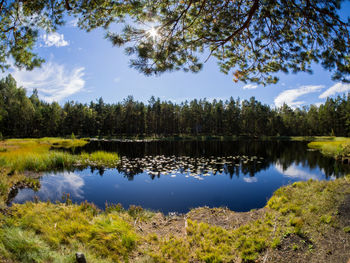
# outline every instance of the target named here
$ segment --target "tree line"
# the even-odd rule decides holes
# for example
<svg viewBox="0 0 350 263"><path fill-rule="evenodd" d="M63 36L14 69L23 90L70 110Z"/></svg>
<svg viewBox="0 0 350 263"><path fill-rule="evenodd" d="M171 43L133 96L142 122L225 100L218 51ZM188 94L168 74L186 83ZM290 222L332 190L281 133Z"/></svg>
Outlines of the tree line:
<svg viewBox="0 0 350 263"><path fill-rule="evenodd" d="M230 98L226 101L218 100L209 101L205 99L187 101L178 104L170 101L163 101L152 96L147 103L135 101L133 97L129 96L121 102L110 104L104 102L102 98L88 104L69 101L62 106L55 102L50 103L40 100L36 89L29 98L24 87L18 87L14 78L10 75L0 81L0 135L6 137L32 137L55 136L68 136L72 134L80 136L131 136L142 135L146 136L159 135L163 136L176 135L212 135L283 136L308 136L323 135L350 136L350 94L327 99L325 103L318 106L314 105L294 109L285 104L281 107L275 108L263 104L252 97L248 100Z"/></svg>

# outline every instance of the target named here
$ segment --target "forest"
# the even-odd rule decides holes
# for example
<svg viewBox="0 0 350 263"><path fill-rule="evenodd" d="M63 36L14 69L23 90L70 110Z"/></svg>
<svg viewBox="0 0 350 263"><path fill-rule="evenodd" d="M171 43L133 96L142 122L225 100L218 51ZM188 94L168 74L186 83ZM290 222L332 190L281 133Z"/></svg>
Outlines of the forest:
<svg viewBox="0 0 350 263"><path fill-rule="evenodd" d="M56 102L48 103L40 100L36 89L28 98L25 88L17 86L15 79L10 75L0 80L0 137L32 137L55 136L69 136L73 134L79 136L158 136L181 135L218 135L241 136L314 136L319 135L350 136L350 94L327 99L324 104L294 109L285 104L281 107L276 108L263 104L252 97L248 100L230 98L225 101L217 100L209 101L205 99L186 101L178 104L170 101L163 101L152 96L146 104L135 100L131 95L121 102L110 104L104 102L102 98L88 104L69 101L62 106Z"/></svg>

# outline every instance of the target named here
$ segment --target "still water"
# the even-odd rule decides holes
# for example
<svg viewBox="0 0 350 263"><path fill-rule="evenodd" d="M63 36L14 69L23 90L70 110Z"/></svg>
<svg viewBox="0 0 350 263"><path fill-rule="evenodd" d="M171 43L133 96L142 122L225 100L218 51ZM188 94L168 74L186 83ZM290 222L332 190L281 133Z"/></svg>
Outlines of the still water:
<svg viewBox="0 0 350 263"><path fill-rule="evenodd" d="M36 193L31 189L21 189L11 202L20 203L37 198L44 201L49 200L54 201L61 200L63 195L69 193L72 201L78 203L86 200L95 203L99 208L104 208L106 203L121 203L126 209L131 205L139 205L145 208L166 213L171 212L187 213L191 208L202 206L217 207L227 207L235 211L247 211L254 208L260 208L264 206L275 190L284 185L298 181L313 179L318 180L332 180L347 173L349 167L341 165L332 159L322 156L318 151L308 151L306 142L270 141L206 141L144 142L92 142L82 148L75 149L73 153L86 152L92 152L98 150L117 152L121 158L120 164L114 169L88 169L46 173L40 179L41 187Z"/></svg>

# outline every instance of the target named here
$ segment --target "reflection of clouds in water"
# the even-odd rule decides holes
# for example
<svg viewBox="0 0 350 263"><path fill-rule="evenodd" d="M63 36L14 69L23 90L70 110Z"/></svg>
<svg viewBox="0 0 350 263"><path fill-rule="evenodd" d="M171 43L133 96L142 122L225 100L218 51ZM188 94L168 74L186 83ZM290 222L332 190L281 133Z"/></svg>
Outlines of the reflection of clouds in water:
<svg viewBox="0 0 350 263"><path fill-rule="evenodd" d="M312 179L314 180L318 180L322 179L322 175L320 175L308 172L302 169L295 164L293 164L286 169L284 169L282 165L278 163L275 165L275 169L280 173L287 177L295 179L306 180Z"/></svg>
<svg viewBox="0 0 350 263"><path fill-rule="evenodd" d="M255 177L243 177L243 180L247 183L253 183L258 182L258 179Z"/></svg>
<svg viewBox="0 0 350 263"><path fill-rule="evenodd" d="M39 197L40 200L50 200L52 201L57 200L61 200L63 193L69 193L72 199L83 199L84 192L83 192L82 188L84 185L84 179L80 176L74 173L70 172L63 172L65 173L51 174L45 175L41 181L40 179L41 186L39 190L35 195ZM33 198L34 194L33 190L28 189L24 189L19 191L19 193L13 201L20 203Z"/></svg>
<svg viewBox="0 0 350 263"><path fill-rule="evenodd" d="M33 198L33 190L31 189L24 189L20 190L12 202L15 203L23 203L28 200L32 200Z"/></svg>

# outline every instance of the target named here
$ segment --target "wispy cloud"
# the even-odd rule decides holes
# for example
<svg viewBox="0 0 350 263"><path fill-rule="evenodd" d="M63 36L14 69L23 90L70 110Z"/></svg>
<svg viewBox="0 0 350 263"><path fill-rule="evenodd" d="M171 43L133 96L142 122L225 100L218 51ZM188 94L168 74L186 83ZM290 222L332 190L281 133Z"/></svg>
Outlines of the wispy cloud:
<svg viewBox="0 0 350 263"><path fill-rule="evenodd" d="M350 84L346 84L342 83L338 82L340 83L337 83L322 93L319 97L320 98L326 98L333 95L337 93L347 92L350 91Z"/></svg>
<svg viewBox="0 0 350 263"><path fill-rule="evenodd" d="M20 86L30 90L34 89L38 89L40 98L48 102L59 101L80 91L82 91L85 85L85 81L83 78L85 74L84 72L85 68L83 67L76 67L71 70L67 70L64 65L60 65L55 63L49 63L45 64L40 68L36 68L31 71L20 70L15 67L12 73L11 73Z"/></svg>
<svg viewBox="0 0 350 263"><path fill-rule="evenodd" d="M116 83L119 83L121 81L120 77L117 77L112 80Z"/></svg>
<svg viewBox="0 0 350 263"><path fill-rule="evenodd" d="M44 44L44 46L49 47L55 46L58 47L68 46L69 45L68 41L65 40L63 34L60 34L56 32L51 32L53 33L45 34L42 37Z"/></svg>
<svg viewBox="0 0 350 263"><path fill-rule="evenodd" d="M46 175L44 180L41 181L41 185L39 191L35 193L31 190L26 189L26 190L20 192L15 198L13 202L22 203L28 200L32 200L35 194L41 201L48 200L54 201L61 200L63 194L70 194L70 197L74 200L84 200L84 192L83 188L85 184L84 179L80 176L74 173L68 172L62 172L64 173Z"/></svg>
<svg viewBox="0 0 350 263"><path fill-rule="evenodd" d="M79 19L77 18L73 18L73 19L67 22L67 25L71 27L77 27L78 25L78 23Z"/></svg>
<svg viewBox="0 0 350 263"><path fill-rule="evenodd" d="M259 180L255 177L244 177L243 180L247 183L254 183L258 181Z"/></svg>
<svg viewBox="0 0 350 263"><path fill-rule="evenodd" d="M242 89L255 89L259 87L256 85L250 84L248 84L244 86L243 85Z"/></svg>
<svg viewBox="0 0 350 263"><path fill-rule="evenodd" d="M286 90L281 93L275 98L274 102L276 107L280 107L285 103L291 107L295 108L296 107L300 106L305 103L305 101L297 100L299 97L307 94L317 92L323 89L325 87L321 85L310 85L308 86L303 86L299 88L295 89Z"/></svg>

